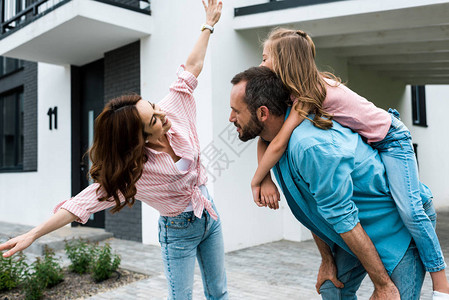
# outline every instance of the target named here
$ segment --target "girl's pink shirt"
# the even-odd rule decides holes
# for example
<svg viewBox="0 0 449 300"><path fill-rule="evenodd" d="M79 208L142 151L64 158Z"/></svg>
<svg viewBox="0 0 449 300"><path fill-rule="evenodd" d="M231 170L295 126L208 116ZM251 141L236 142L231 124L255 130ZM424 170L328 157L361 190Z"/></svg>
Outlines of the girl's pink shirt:
<svg viewBox="0 0 449 300"><path fill-rule="evenodd" d="M382 141L386 136L391 124L391 116L384 110L375 106L375 105L342 84L339 84L333 80L325 78L327 83L326 88L327 95L323 103L323 110L334 116L334 120L344 126L348 127L362 136L366 138L368 143Z"/></svg>
<svg viewBox="0 0 449 300"><path fill-rule="evenodd" d="M158 103L173 125L167 133L167 137L176 155L191 161L189 169L185 171L178 170L171 156L164 152L158 152L146 147L148 160L144 165L142 176L136 184L137 191L135 198L151 206L160 212L161 216L175 216L183 212L191 201L195 216L201 219L204 208L208 211L212 218L217 219L217 215L213 209L212 204L201 192L199 186L206 184L207 180L206 170L200 162L200 149L196 125L196 105L193 92L198 82L194 75L188 72L181 66L177 73L178 79L171 85L169 94ZM79 217L77 222L86 223L91 214L115 206L115 201L98 201L97 190L100 184L94 183L86 188L73 198L60 203L55 207L54 212L61 208L65 209ZM121 193L119 198L123 201Z"/></svg>

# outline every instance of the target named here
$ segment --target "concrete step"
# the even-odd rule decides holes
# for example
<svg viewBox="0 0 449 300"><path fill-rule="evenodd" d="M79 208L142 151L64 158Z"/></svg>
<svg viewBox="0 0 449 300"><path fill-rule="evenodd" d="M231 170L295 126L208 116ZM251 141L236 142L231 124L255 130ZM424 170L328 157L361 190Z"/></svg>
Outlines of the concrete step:
<svg viewBox="0 0 449 300"><path fill-rule="evenodd" d="M69 241L73 239L82 239L91 242L98 242L113 237L113 234L103 229L79 226L73 227L66 226L44 236L37 240L28 248L23 252L38 255L42 255L46 245L55 251L63 250L65 246L66 241ZM11 238L24 233L32 229L33 226L24 225L2 222L0 222L0 242L3 242Z"/></svg>

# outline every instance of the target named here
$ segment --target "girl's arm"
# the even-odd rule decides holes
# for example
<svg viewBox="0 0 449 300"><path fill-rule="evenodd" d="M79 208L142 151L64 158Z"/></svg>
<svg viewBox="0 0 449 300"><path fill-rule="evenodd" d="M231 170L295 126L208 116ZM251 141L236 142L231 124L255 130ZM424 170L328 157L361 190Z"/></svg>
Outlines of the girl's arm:
<svg viewBox="0 0 449 300"><path fill-rule="evenodd" d="M272 182L270 173L267 173L261 184L257 186L252 186L252 190L253 198L254 202L260 207L266 207L267 205L264 198L259 194L261 194L261 190L264 186L266 184L270 183L274 185L274 183ZM257 156L258 162L259 164L268 146L267 145L261 138L258 139L257 150Z"/></svg>
<svg viewBox="0 0 449 300"><path fill-rule="evenodd" d="M251 184L254 200L259 206L267 206L258 204L263 204L260 198L260 192L259 192L261 183L270 171L282 156L288 144L288 142L293 131L304 119L304 115L296 110L299 109L308 113L309 109L307 105L301 102L295 102L288 117L284 123L280 131L269 145L263 153L263 148L258 146L258 156L263 157L259 161L258 167L252 180ZM277 202L273 205L277 207L278 209ZM269 203L266 203L272 208Z"/></svg>
<svg viewBox="0 0 449 300"><path fill-rule="evenodd" d="M191 72L196 78L201 73L207 48L209 39L211 32L209 29L204 29L201 33L195 45L187 59L185 65L185 70ZM208 0L208 5L206 5L205 0L201 0L205 9L206 15L206 24L213 27L217 23L220 18L222 9L222 2L215 0Z"/></svg>
<svg viewBox="0 0 449 300"><path fill-rule="evenodd" d="M3 244L0 244L0 251L11 249L4 253L2 257L9 257L17 252L25 249L31 245L34 241L41 237L74 221L77 219L77 216L64 209L60 209L45 222L26 233L11 239Z"/></svg>

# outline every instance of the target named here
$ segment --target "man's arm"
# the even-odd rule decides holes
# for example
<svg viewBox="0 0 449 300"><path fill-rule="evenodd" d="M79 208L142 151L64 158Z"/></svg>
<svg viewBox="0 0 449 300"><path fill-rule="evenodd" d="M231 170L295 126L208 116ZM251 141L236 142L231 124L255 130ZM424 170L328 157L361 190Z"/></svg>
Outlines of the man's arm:
<svg viewBox="0 0 449 300"><path fill-rule="evenodd" d="M359 222L353 229L340 235L351 250L357 257L364 267L372 281L375 289L370 299L372 300L379 299L396 299L400 300L400 295L398 290L389 276L384 266L374 245Z"/></svg>
<svg viewBox="0 0 449 300"><path fill-rule="evenodd" d="M293 153L298 153L295 158L295 164L300 173L305 174L304 180L308 183L310 191L317 203L317 210L320 214L333 228L335 232L339 234L350 249L360 261L373 281L375 288L371 299L400 299L399 292L389 277L373 243L359 223L358 209L352 199L353 195L353 184L351 174L354 169L354 154L349 150L334 143L326 142L313 145L304 150L299 144Z"/></svg>
<svg viewBox="0 0 449 300"><path fill-rule="evenodd" d="M322 285L326 280L330 280L338 288L343 288L344 284L338 280L337 275L337 268L335 264L334 258L330 248L326 243L313 233L312 234L314 239L321 256L322 260L317 277L316 289L318 294L320 294L320 289Z"/></svg>

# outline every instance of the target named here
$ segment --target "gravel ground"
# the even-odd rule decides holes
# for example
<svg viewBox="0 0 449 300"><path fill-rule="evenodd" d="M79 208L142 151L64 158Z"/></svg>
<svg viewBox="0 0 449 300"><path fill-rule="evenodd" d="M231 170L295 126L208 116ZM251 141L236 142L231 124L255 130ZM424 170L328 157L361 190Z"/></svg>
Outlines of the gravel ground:
<svg viewBox="0 0 449 300"><path fill-rule="evenodd" d="M89 274L80 275L64 270L64 281L52 288L45 291L43 299L55 299L59 300L66 299L84 299L101 292L105 292L130 283L136 281L148 278L148 276L143 274L127 271L129 270L119 269L111 278L99 283L95 283ZM0 300L20 300L25 299L24 295L19 289L15 289L8 292L0 292Z"/></svg>

